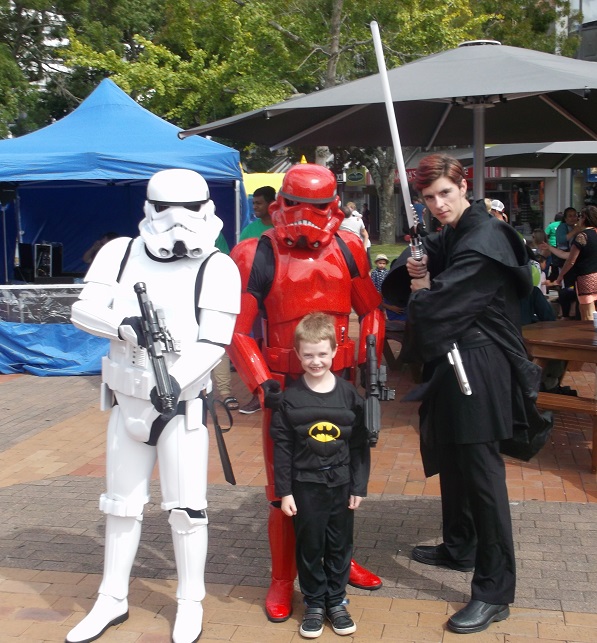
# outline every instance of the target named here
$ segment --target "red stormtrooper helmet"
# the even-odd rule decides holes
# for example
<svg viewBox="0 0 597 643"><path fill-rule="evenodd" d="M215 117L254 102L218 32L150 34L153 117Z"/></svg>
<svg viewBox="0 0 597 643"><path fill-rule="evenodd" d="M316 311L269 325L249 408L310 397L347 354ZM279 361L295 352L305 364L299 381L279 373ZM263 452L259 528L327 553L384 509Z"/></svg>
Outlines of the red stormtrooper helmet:
<svg viewBox="0 0 597 643"><path fill-rule="evenodd" d="M270 204L269 209L276 237L281 244L287 247L294 247L314 249L328 245L341 224L344 216L339 207L335 178L332 172L326 168L315 164L298 164L291 167L286 174L276 200Z"/></svg>

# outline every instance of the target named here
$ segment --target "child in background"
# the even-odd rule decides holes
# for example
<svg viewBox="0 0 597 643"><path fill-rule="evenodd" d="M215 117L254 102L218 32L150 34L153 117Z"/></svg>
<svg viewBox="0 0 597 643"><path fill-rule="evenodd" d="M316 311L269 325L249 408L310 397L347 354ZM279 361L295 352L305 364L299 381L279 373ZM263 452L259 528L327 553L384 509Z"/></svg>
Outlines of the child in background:
<svg viewBox="0 0 597 643"><path fill-rule="evenodd" d="M274 444L275 491L281 502L282 512L293 517L296 539L296 558L299 581L306 607L299 633L305 638L317 638L322 634L325 616L329 619L336 635L348 635L356 632L356 626L344 604L352 554L354 512L366 495L370 468L370 449L364 421L364 401L351 383L335 376L330 370L336 351L336 332L333 318L323 313L311 313L302 319L295 330L294 347L304 371L303 376L284 390L283 403L272 419L271 433Z"/></svg>
<svg viewBox="0 0 597 643"><path fill-rule="evenodd" d="M387 276L389 272L387 269L388 261L388 257L384 254L378 254L375 259L375 268L371 272L371 277L376 288L378 292L381 292L381 287L384 280Z"/></svg>
<svg viewBox="0 0 597 643"><path fill-rule="evenodd" d="M548 292L548 288L551 284L547 279L547 258L541 255L538 255L538 261L541 272L539 287L542 293L547 296Z"/></svg>

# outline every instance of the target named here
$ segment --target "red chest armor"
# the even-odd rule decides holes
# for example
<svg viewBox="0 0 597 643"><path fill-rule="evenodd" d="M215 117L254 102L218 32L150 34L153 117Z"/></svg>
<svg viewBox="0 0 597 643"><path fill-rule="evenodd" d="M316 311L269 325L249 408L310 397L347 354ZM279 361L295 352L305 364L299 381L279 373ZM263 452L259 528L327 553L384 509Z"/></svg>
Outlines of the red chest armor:
<svg viewBox="0 0 597 643"><path fill-rule="evenodd" d="M264 302L267 315L265 341L262 350L269 367L274 372L299 374L303 371L293 349L294 330L299 320L310 312L325 312L335 317L338 351L332 368L336 371L354 365L354 342L348 339L348 326L351 309L351 278L344 256L335 240L318 251L282 247L273 239L272 245L275 259L275 275L271 288ZM266 235L274 237L269 230Z"/></svg>

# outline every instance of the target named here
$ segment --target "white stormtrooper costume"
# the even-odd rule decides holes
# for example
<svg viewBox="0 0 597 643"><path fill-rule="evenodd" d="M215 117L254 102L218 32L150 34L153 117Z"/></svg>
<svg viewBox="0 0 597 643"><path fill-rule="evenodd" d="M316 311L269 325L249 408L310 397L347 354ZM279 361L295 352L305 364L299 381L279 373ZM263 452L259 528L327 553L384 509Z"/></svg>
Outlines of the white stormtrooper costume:
<svg viewBox="0 0 597 643"><path fill-rule="evenodd" d="M240 277L234 262L225 254L216 252L214 244L223 224L216 214L205 179L194 171L173 169L159 172L149 180L140 236L134 239L118 238L103 246L86 275L86 284L72 310L72 324L90 333L111 339L110 350L102 365L102 409L111 408L107 439L107 489L100 499L100 508L106 515L104 574L97 601L89 614L66 636L67 643L94 641L109 627L128 619L128 593L130 574L139 543L144 506L149 500L149 481L157 458L159 465L163 509L169 511L178 578L177 613L172 638L175 643L190 643L198 640L202 626L202 600L205 596L204 571L207 549L207 501L208 433L205 425L206 411L199 395L203 390L211 390L210 371L218 364L232 336L236 316L240 308ZM181 387L175 416L167 420L155 446L147 444L153 422L161 416L150 397L156 383L148 353L138 335L140 308L133 285L143 281L155 309L163 311L165 325L176 343L175 351L163 353L176 392Z"/></svg>

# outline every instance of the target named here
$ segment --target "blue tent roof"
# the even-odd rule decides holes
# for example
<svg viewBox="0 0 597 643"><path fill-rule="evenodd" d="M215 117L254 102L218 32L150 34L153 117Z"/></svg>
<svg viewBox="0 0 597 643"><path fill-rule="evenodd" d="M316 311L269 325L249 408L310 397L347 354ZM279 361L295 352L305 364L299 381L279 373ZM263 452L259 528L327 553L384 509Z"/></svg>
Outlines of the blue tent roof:
<svg viewBox="0 0 597 643"><path fill-rule="evenodd" d="M147 179L158 170L172 168L187 168L200 172L208 182L228 182L242 179L238 151L200 137L192 137L187 140L180 140L177 135L180 129L153 114L139 105L109 79L105 79L73 112L51 125L21 137L0 141L0 181L18 182L33 181L106 180L124 180Z"/></svg>

